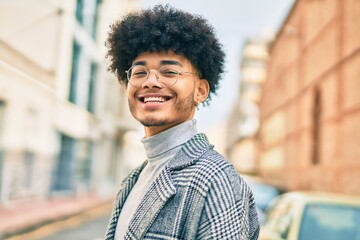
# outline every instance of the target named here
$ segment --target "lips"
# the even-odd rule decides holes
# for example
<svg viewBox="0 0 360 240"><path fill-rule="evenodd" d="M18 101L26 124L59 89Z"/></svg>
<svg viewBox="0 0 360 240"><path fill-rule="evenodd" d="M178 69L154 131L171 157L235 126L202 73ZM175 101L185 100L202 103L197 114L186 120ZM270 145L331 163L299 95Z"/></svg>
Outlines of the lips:
<svg viewBox="0 0 360 240"><path fill-rule="evenodd" d="M151 102L164 102L168 100L166 97L144 97L143 100L144 103Z"/></svg>

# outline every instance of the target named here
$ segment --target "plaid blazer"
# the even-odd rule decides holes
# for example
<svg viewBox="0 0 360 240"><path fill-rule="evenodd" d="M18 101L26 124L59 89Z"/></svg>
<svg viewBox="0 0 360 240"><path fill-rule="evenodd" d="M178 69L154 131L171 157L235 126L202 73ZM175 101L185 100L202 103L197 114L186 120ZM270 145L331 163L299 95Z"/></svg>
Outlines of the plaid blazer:
<svg viewBox="0 0 360 240"><path fill-rule="evenodd" d="M231 164L221 155L214 150L204 134L198 134L187 142L168 164L149 188L131 221L124 239L183 239L187 240L194 239L258 239L259 225L252 192ZM116 227L123 204L147 162L145 162L142 166L134 170L123 182L115 201L111 219L106 234L106 240L114 239Z"/></svg>

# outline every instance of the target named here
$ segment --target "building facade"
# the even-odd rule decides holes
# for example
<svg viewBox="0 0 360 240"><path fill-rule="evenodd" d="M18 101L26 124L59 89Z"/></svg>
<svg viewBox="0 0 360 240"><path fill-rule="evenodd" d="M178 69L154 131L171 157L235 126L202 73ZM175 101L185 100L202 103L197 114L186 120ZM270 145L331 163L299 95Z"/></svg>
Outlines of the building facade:
<svg viewBox="0 0 360 240"><path fill-rule="evenodd" d="M122 178L121 169L123 138L127 131L134 129L136 125L130 116L124 91L118 85L116 79L107 73L104 43L108 26L124 12L136 7L136 0L67 0L63 1L51 0L39 1L35 0L23 1L1 1L0 6L0 203L26 198L46 198L61 195L73 195L93 193L98 194L113 194L113 186Z"/></svg>
<svg viewBox="0 0 360 240"><path fill-rule="evenodd" d="M227 155L238 171L242 173L253 174L257 174L257 166L256 162L258 157L259 147L258 131L260 124L260 114L259 105L262 92L262 87L266 78L266 70L268 58L268 50L272 37L270 36L259 36L257 37L249 38L244 45L241 53L242 57L240 69L241 77L239 96L234 106L229 120L227 134Z"/></svg>
<svg viewBox="0 0 360 240"><path fill-rule="evenodd" d="M358 30L360 25L360 2L356 0L297 0L278 33L271 47L269 65L261 103L261 155L258 162L260 174L268 181L282 186L290 190L299 189L339 192L356 195L360 195L360 144L360 34Z"/></svg>

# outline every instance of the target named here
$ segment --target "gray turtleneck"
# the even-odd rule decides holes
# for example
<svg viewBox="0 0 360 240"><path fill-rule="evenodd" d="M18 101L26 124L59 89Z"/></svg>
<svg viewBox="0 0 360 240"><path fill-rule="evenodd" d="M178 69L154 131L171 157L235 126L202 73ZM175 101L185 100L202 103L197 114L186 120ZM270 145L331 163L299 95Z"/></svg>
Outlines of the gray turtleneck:
<svg viewBox="0 0 360 240"><path fill-rule="evenodd" d="M115 233L115 239L120 240L124 239L125 234L131 220L144 195L169 160L179 151L182 145L198 133L196 126L196 120L192 119L173 127L153 136L147 138L143 138L142 142L144 146L147 157L148 163L141 173L138 180L131 191L121 211Z"/></svg>

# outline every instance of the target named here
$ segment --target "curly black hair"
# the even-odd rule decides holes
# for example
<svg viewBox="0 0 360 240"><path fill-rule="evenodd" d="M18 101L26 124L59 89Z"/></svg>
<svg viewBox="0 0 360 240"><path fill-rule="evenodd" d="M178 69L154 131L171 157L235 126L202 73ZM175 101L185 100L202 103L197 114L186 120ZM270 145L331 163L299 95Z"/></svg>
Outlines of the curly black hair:
<svg viewBox="0 0 360 240"><path fill-rule="evenodd" d="M174 53L185 56L198 70L202 78L208 80L210 87L210 92L207 103L211 100L211 95L216 94L220 80L224 71L224 61L225 55L221 45L215 34L214 28L209 24L207 20L199 15L192 14L172 7L168 5L156 5L154 8L131 12L118 21L111 25L106 45L108 49L106 57L110 59L109 71L114 73L120 82L127 84L127 80L125 71L129 69L134 59L140 54L146 52L159 52L172 50Z"/></svg>

